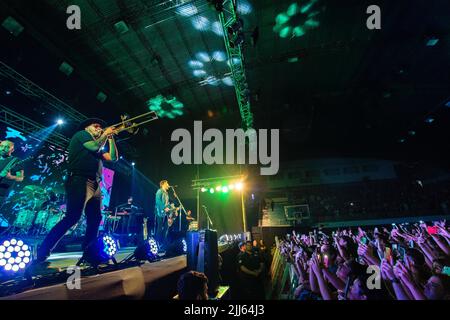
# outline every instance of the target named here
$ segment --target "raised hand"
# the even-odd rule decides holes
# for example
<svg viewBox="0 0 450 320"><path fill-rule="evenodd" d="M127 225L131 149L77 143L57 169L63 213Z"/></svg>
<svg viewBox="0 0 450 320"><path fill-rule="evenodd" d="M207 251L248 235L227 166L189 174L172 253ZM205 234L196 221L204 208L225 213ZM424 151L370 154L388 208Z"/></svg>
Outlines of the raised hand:
<svg viewBox="0 0 450 320"><path fill-rule="evenodd" d="M404 264L399 261L398 261L394 267L395 275L402 280L405 284L409 284L412 283L412 278L409 271Z"/></svg>
<svg viewBox="0 0 450 320"><path fill-rule="evenodd" d="M381 263L381 274L383 279L391 281L395 279L396 277L394 272L394 268L392 264L387 259L383 259Z"/></svg>

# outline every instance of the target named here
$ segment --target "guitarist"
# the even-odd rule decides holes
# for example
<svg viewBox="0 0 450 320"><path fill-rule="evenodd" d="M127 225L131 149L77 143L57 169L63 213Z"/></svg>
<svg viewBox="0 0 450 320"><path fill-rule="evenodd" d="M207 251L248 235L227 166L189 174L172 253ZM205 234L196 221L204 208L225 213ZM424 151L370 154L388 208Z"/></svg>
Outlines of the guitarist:
<svg viewBox="0 0 450 320"><path fill-rule="evenodd" d="M168 216L171 210L171 206L169 202L169 196L168 191L170 187L167 180L161 180L160 183L160 187L156 193L155 200L155 236L160 245L164 246L167 240L168 226Z"/></svg>
<svg viewBox="0 0 450 320"><path fill-rule="evenodd" d="M0 202L8 195L8 191L11 186L16 182L22 182L24 179L24 171L22 165L15 166L14 163L18 162L18 158L11 156L14 151L14 143L8 140L0 141Z"/></svg>

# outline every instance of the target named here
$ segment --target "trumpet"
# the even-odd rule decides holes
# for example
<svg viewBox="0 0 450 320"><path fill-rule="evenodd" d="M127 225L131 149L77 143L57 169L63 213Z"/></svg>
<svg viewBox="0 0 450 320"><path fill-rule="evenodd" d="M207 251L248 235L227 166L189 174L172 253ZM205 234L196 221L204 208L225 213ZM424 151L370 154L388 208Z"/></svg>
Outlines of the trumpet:
<svg viewBox="0 0 450 320"><path fill-rule="evenodd" d="M131 118L127 115L121 115L121 122L108 127L113 129L115 135L121 133L119 132L127 131L131 134L137 134L139 130L139 127L145 124L158 119L157 113L155 111L151 111ZM139 119L140 122L136 123L131 121Z"/></svg>

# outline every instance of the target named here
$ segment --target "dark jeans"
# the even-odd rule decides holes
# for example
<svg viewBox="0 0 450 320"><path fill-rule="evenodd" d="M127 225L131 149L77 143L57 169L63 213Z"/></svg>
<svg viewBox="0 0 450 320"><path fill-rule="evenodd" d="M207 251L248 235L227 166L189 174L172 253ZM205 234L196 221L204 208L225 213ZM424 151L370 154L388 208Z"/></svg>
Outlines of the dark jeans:
<svg viewBox="0 0 450 320"><path fill-rule="evenodd" d="M161 217L157 215L156 216L156 228L155 237L157 241L158 241L160 245L165 245L167 241L168 225L167 219L165 216Z"/></svg>
<svg viewBox="0 0 450 320"><path fill-rule="evenodd" d="M90 178L79 176L70 176L66 183L66 187L67 211L65 216L47 235L37 253L37 259L41 261L45 260L68 230L76 224L80 219L83 212L85 212L87 225L85 237L82 247L84 250L88 244L94 240L97 236L100 223L102 218L100 206L101 202L101 195L99 182Z"/></svg>

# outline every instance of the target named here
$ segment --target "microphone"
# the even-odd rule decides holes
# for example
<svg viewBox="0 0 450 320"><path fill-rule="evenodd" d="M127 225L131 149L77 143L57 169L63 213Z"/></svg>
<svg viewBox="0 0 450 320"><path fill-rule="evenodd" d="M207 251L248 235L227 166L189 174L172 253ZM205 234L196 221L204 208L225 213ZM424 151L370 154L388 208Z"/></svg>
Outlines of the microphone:
<svg viewBox="0 0 450 320"><path fill-rule="evenodd" d="M171 188L178 187L178 185L170 185L169 187Z"/></svg>

